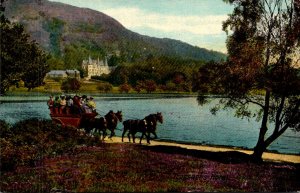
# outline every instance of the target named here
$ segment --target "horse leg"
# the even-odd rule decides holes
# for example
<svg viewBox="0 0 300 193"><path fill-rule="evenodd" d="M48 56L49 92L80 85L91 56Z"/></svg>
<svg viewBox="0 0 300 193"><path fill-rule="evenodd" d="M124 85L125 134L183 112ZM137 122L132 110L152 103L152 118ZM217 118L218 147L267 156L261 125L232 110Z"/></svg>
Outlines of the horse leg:
<svg viewBox="0 0 300 193"><path fill-rule="evenodd" d="M129 142L131 142L130 133L131 135L130 131L127 135L127 136L129 140Z"/></svg>
<svg viewBox="0 0 300 193"><path fill-rule="evenodd" d="M132 133L133 143L135 143L135 134Z"/></svg>
<svg viewBox="0 0 300 193"><path fill-rule="evenodd" d="M155 130L152 132L154 136L154 139L157 139L158 138L156 133ZM150 133L149 136L150 138Z"/></svg>
<svg viewBox="0 0 300 193"><path fill-rule="evenodd" d="M107 135L106 128L104 128L102 129L103 137L103 142L104 140Z"/></svg>
<svg viewBox="0 0 300 193"><path fill-rule="evenodd" d="M148 145L149 143L150 145L150 133L149 131L146 135ZM147 134L148 134L148 135L147 136Z"/></svg>
<svg viewBox="0 0 300 193"><path fill-rule="evenodd" d="M140 145L145 134L143 131L142 134L140 138Z"/></svg>
<svg viewBox="0 0 300 193"><path fill-rule="evenodd" d="M123 128L122 137L122 141L123 143L123 139L126 132L125 128Z"/></svg>
<svg viewBox="0 0 300 193"><path fill-rule="evenodd" d="M111 137L115 136L115 131L114 133L115 128L112 128L111 133Z"/></svg>
<svg viewBox="0 0 300 193"><path fill-rule="evenodd" d="M111 128L108 128L109 132L110 130L110 134L109 138L112 138L112 132Z"/></svg>

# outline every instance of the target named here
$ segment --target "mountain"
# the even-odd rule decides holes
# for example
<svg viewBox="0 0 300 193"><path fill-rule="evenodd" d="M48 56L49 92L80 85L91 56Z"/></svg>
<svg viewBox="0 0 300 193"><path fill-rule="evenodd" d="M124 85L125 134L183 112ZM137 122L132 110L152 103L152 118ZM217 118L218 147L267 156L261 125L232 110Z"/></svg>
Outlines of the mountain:
<svg viewBox="0 0 300 193"><path fill-rule="evenodd" d="M82 47L86 49L84 53L88 54L88 50L95 50L103 55L112 54L120 54L128 60L138 58L144 59L150 56L159 56L163 55L168 56L179 57L185 59L189 59L206 61L213 60L218 61L227 58L225 54L190 45L181 41L165 38L156 38L138 34L127 29L116 20L109 16L97 11L85 8L80 8L62 3L52 2L45 0L10 0L5 3L6 8L5 13L8 18L12 21L22 23L29 34L35 40L45 49L56 55L62 55L67 47L71 45L75 48Z"/></svg>

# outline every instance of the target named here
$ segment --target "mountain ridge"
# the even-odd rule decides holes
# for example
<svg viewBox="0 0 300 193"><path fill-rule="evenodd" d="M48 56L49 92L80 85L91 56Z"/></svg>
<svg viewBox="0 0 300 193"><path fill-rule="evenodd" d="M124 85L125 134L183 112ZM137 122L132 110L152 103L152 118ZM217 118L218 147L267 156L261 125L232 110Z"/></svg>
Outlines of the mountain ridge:
<svg viewBox="0 0 300 193"><path fill-rule="evenodd" d="M226 55L220 52L209 50L195 46L193 46L181 41L168 38L159 38L142 35L127 29L119 22L115 19L101 12L88 8L82 8L58 2L51 2L47 0L11 0L6 2L6 9L5 14L11 21L19 22L24 25L26 30L34 40L35 40L46 50L54 54L59 55L63 53L65 47L72 44L79 45L85 45L87 48L95 46L102 50L102 55L120 52L128 60L134 57L144 59L151 55L157 56L162 55L179 57L185 59L189 59L207 61L211 60L218 61L226 58Z"/></svg>

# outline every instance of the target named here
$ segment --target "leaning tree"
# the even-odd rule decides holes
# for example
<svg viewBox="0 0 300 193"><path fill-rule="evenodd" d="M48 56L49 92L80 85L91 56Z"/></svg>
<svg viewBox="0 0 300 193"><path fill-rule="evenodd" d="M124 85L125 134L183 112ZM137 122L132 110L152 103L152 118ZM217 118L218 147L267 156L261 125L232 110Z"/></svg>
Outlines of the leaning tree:
<svg viewBox="0 0 300 193"><path fill-rule="evenodd" d="M214 112L221 108L231 108L236 109L236 116L241 117L255 117L261 121L258 140L252 155L253 159L261 162L263 153L267 147L285 132L289 128L299 131L300 115L299 109L300 101L300 51L299 47L300 31L300 5L299 0L255 0L251 1L245 0L223 0L235 6L233 12L223 24L223 30L229 34L227 40L228 60L223 64L214 64L206 69L200 68L194 82L194 86L199 92L199 98L202 103L206 102L204 92L211 92L222 93L224 97L211 111ZM257 105L259 110L255 111L250 107L251 103Z"/></svg>

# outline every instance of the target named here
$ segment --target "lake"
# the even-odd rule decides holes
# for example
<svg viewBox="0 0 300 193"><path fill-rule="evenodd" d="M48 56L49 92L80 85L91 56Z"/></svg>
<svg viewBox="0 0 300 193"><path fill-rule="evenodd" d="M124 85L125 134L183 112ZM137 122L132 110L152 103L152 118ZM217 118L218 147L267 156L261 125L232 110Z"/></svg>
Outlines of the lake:
<svg viewBox="0 0 300 193"><path fill-rule="evenodd" d="M230 110L226 111L221 111L214 115L210 114L210 108L217 103L219 99L215 99L210 103L203 106L199 106L195 97L186 97L182 98L176 97L147 98L111 97L95 97L97 107L97 111L102 116L106 114L109 110L122 110L123 114L123 120L130 119L141 119L151 113L162 112L164 119L164 124L158 123L158 127L157 133L160 140L194 143L209 145L219 145L240 147L247 148L253 148L256 144L259 132L260 123L254 120L241 119L234 117L234 111ZM13 124L18 121L30 118L50 119L49 110L46 104L47 97L35 97L31 100L27 98L25 101L3 102L0 103L0 118L9 123ZM272 150L282 153L300 154L300 133L288 130L267 149ZM121 136L122 125L120 122L116 132L117 136ZM125 141L129 140L126 137Z"/></svg>

